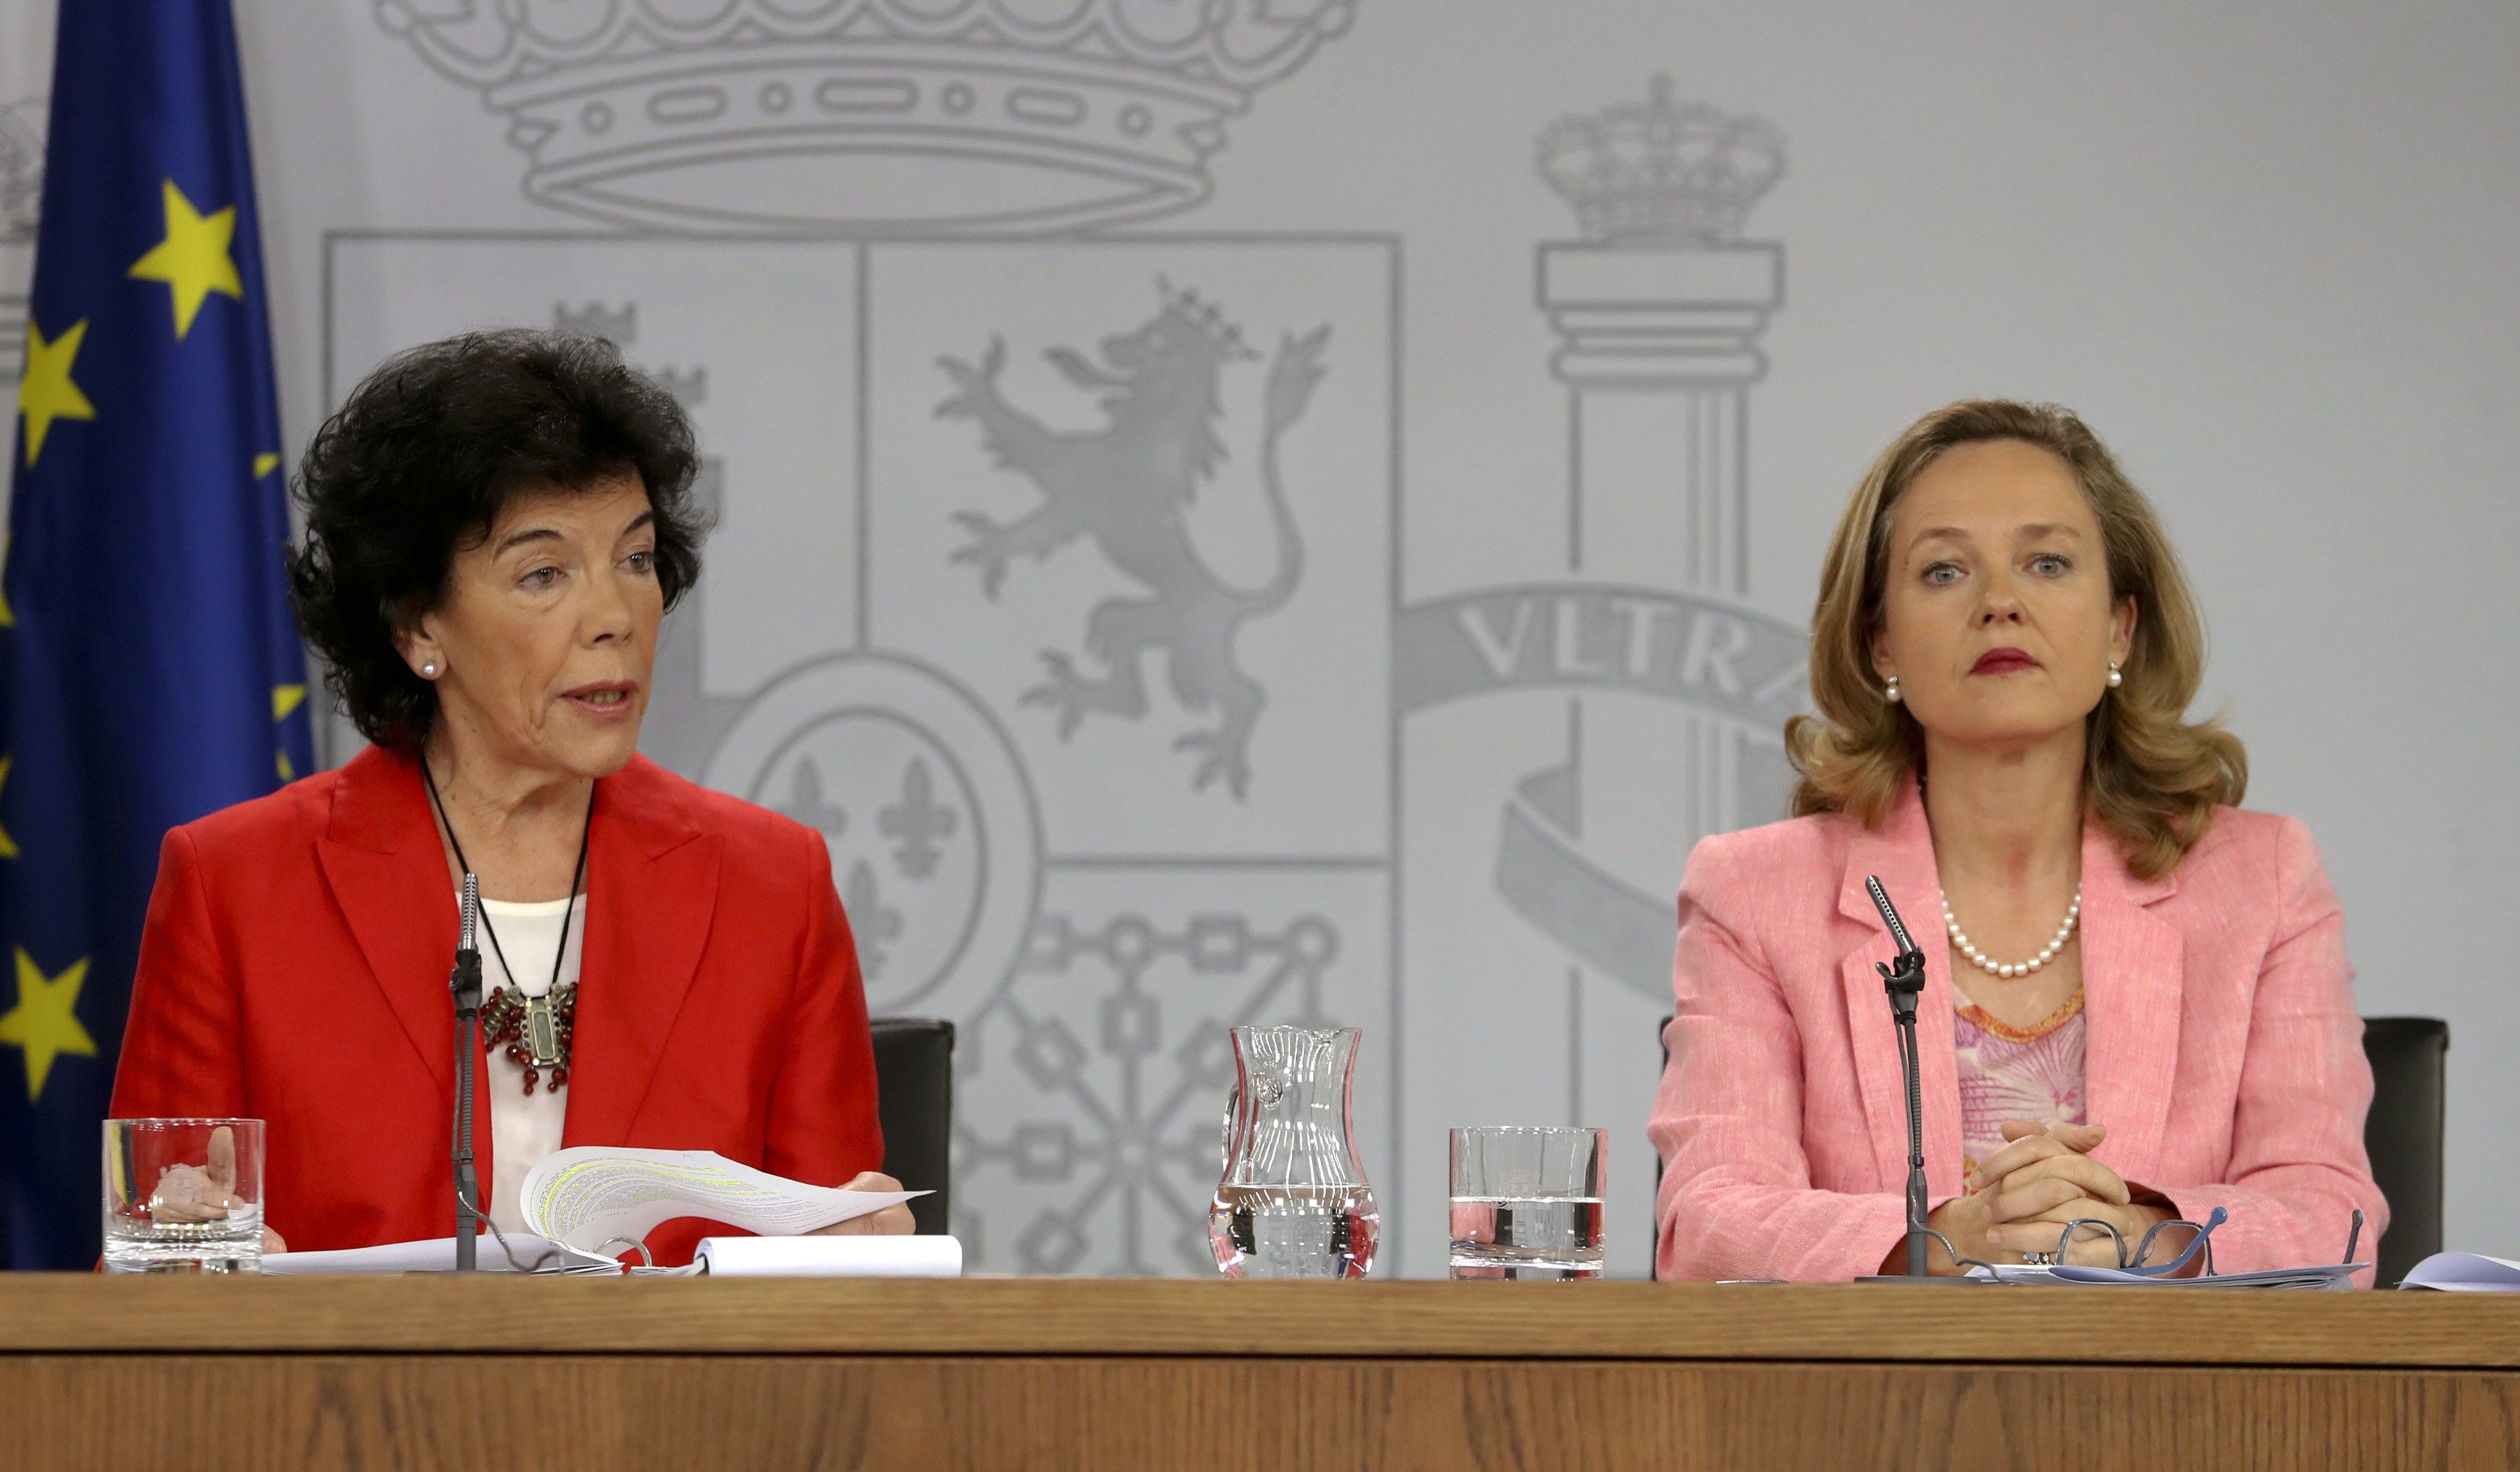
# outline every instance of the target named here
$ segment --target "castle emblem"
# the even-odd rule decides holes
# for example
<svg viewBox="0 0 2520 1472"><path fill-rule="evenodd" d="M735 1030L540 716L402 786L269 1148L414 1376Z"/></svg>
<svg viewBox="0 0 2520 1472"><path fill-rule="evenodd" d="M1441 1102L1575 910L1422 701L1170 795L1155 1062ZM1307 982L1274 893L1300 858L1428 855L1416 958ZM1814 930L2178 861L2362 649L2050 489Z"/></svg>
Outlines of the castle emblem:
<svg viewBox="0 0 2520 1472"><path fill-rule="evenodd" d="M1058 649L1043 651L1050 679L1023 694L1023 704L1052 707L1063 738L1091 712L1138 720L1148 710L1142 656L1151 649L1166 656L1169 687L1185 709L1220 713L1217 727L1184 734L1174 747L1202 753L1192 782L1200 790L1221 778L1238 800L1251 781L1247 750L1267 693L1236 661L1235 641L1242 624L1283 608L1302 576L1302 541L1280 477L1278 441L1302 416L1322 376L1329 327L1282 338L1267 378L1258 471L1276 540L1275 570L1260 588L1236 589L1212 571L1192 539L1184 512L1226 452L1214 424L1223 412L1220 382L1228 364L1257 358L1214 305L1165 288L1161 308L1136 331L1103 338L1099 365L1069 347L1053 348L1047 356L1071 385L1103 394L1104 428L1060 434L1008 401L998 389L1006 349L1000 337L977 366L949 357L941 365L958 386L935 412L941 417L973 419L995 462L1029 478L1042 497L1033 511L1007 524L970 510L953 518L972 537L951 559L978 566L984 591L995 598L1012 557L1043 558L1077 538L1090 538L1116 568L1143 587L1146 596L1105 598L1087 618L1085 648L1102 668L1097 676Z"/></svg>
<svg viewBox="0 0 2520 1472"><path fill-rule="evenodd" d="M523 193L540 202L634 228L684 233L886 236L1064 233L1161 216L1202 203L1212 190L1205 164L1259 89L1292 72L1352 23L1356 0L745 0L703 7L664 0L375 0L378 20L445 76L479 89L486 107L510 119L508 140L530 157Z"/></svg>
<svg viewBox="0 0 2520 1472"><path fill-rule="evenodd" d="M44 131L47 102L41 97L0 107L0 242L26 242L34 238L41 198L44 167Z"/></svg>
<svg viewBox="0 0 2520 1472"><path fill-rule="evenodd" d="M0 107L0 384L16 379L23 356L32 253L42 191L47 105L44 98L32 98Z"/></svg>

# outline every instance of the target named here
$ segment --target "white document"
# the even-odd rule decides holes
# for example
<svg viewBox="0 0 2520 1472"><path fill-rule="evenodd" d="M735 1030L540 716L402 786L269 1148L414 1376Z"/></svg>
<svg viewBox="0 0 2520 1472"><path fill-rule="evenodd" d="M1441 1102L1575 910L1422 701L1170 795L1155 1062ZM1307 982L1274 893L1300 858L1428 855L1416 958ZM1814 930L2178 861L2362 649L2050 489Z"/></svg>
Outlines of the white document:
<svg viewBox="0 0 2520 1472"><path fill-rule="evenodd" d="M766 1236L794 1236L907 1201L924 1191L866 1192L816 1186L770 1175L712 1152L586 1146L554 1151L528 1172L520 1190L522 1218L532 1232L591 1253L617 1239L637 1240L667 1220L693 1216L725 1223Z"/></svg>
<svg viewBox="0 0 2520 1472"><path fill-rule="evenodd" d="M266 1274L288 1275L350 1273L452 1272L455 1269L455 1236L436 1239L384 1244L368 1248L266 1254L260 1269ZM498 1238L484 1232L476 1238L476 1263L481 1271L594 1271L619 1273L619 1263L531 1234L507 1233L504 1251Z"/></svg>
<svg viewBox="0 0 2520 1472"><path fill-rule="evenodd" d="M949 1235L844 1235L774 1237L714 1237L702 1239L696 1250L695 1262L700 1273L717 1276L959 1277L964 1254L959 1239Z"/></svg>
<svg viewBox="0 0 2520 1472"><path fill-rule="evenodd" d="M1992 1270L1971 1269L1970 1276L1989 1277L2010 1284L2149 1286L2185 1288L2351 1289L2353 1273L2372 1267L2366 1262L2185 1277L2153 1276L2097 1267L2002 1265Z"/></svg>
<svg viewBox="0 0 2520 1472"><path fill-rule="evenodd" d="M2088 1284L2140 1284L2184 1288L2352 1289L2352 1275L2374 1265L2365 1263L2320 1265L2187 1277L2148 1277L2108 1269L2065 1266L2052 1270L2060 1281Z"/></svg>
<svg viewBox="0 0 2520 1472"><path fill-rule="evenodd" d="M2400 1284L2401 1288L2470 1292L2520 1292L2520 1262L2462 1252L2443 1252L2428 1257L2413 1268Z"/></svg>
<svg viewBox="0 0 2520 1472"><path fill-rule="evenodd" d="M2054 1276L2052 1269L2042 1266L2012 1265L1992 1265L1971 1268L1965 1274L1971 1278L1989 1279L2007 1284L2053 1285L2067 1281Z"/></svg>

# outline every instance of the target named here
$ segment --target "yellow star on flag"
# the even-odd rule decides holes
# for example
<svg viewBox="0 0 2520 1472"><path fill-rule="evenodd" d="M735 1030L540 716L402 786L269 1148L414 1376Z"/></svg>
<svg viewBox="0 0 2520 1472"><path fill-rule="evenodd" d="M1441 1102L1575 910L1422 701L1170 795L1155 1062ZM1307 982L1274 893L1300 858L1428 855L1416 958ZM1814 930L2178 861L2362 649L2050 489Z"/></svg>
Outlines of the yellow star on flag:
<svg viewBox="0 0 2520 1472"><path fill-rule="evenodd" d="M47 978L22 946L15 952L19 1001L12 1010L0 1016L0 1044L14 1044L22 1049L27 1073L30 1101L39 1099L55 1059L62 1054L95 1057L98 1048L75 1014L75 1006L89 962L84 957L57 977Z"/></svg>
<svg viewBox="0 0 2520 1472"><path fill-rule="evenodd" d="M208 293L215 290L242 300L244 287L230 251L237 216L233 205L205 217L200 214L171 179L162 183L166 238L135 263L128 274L132 279L159 281L170 287L177 338L186 336Z"/></svg>
<svg viewBox="0 0 2520 1472"><path fill-rule="evenodd" d="M93 421L95 410L69 376L89 323L83 318L49 343L30 317L27 326L26 355L18 403L25 424L25 466L33 468L54 420Z"/></svg>
<svg viewBox="0 0 2520 1472"><path fill-rule="evenodd" d="M284 721L298 708L305 698L306 687L301 684L288 684L273 687L273 711L275 724ZM296 774L287 751L284 747L276 751L276 769L283 783L294 781ZM5 781L5 762L0 762L0 781Z"/></svg>
<svg viewBox="0 0 2520 1472"><path fill-rule="evenodd" d="M0 859L14 860L20 857L20 848L4 827L0 827ZM14 759L14 753L0 757L0 790L4 790Z"/></svg>

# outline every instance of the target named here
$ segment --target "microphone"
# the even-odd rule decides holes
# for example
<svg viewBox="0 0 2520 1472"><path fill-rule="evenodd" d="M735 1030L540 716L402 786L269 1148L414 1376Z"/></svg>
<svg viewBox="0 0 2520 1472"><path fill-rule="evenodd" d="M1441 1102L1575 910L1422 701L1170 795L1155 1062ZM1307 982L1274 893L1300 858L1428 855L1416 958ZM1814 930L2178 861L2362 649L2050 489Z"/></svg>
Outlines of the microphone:
<svg viewBox="0 0 2520 1472"><path fill-rule="evenodd" d="M1937 1278L1927 1273L1926 1242L1933 1234L1927 1224L1927 1186L1921 1134L1921 1086L1916 1035L1917 1005L1924 983L1925 954L1914 944L1878 876L1868 876L1866 886L1899 951L1894 962L1875 964L1890 1002L1904 1078L1910 1154L1906 1200L1907 1271L1905 1275L1866 1275L1857 1281L1920 1282L1972 1282L1978 1280L1962 1276Z"/></svg>
<svg viewBox="0 0 2520 1472"><path fill-rule="evenodd" d="M1921 981L1922 953L1912 942L1884 887L1876 876L1868 876L1867 887L1899 950L1899 959L1903 964L1912 957L1918 969L1919 985Z"/></svg>
<svg viewBox="0 0 2520 1472"><path fill-rule="evenodd" d="M456 1014L456 1101L452 1152L456 1199L456 1271L476 1271L476 1236L479 1222L477 1178L472 1139L473 1097L482 984L481 961L476 942L480 911L477 875L469 871L463 875L459 914L459 941L450 981Z"/></svg>

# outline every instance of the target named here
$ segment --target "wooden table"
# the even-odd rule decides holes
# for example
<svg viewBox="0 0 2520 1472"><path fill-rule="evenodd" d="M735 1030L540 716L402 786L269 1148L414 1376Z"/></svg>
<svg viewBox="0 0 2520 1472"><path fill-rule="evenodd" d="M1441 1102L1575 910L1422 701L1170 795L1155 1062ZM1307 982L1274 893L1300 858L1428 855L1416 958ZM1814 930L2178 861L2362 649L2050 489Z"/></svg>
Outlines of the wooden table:
<svg viewBox="0 0 2520 1472"><path fill-rule="evenodd" d="M0 1468L323 1466L572 1469L663 1466L1138 1468L2104 1467L2126 1472L2229 1465L2354 1468L2520 1465L2520 1298L2421 1294L1700 1285L974 1279L956 1281L527 1280L502 1276L228 1280L0 1274Z"/></svg>

